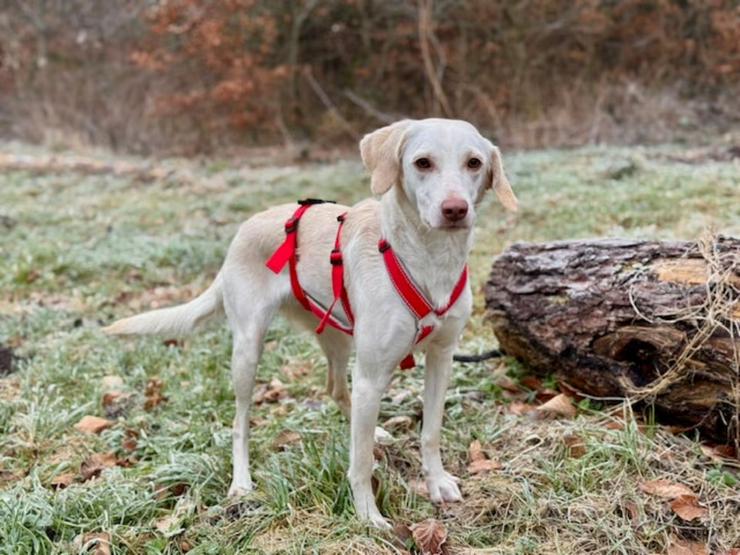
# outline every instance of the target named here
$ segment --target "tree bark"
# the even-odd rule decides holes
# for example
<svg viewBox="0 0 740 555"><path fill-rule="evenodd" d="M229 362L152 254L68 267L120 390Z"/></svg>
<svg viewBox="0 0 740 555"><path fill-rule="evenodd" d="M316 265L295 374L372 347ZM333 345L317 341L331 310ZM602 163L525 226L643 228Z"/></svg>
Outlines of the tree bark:
<svg viewBox="0 0 740 555"><path fill-rule="evenodd" d="M502 351L521 360L537 373L553 374L567 386L590 396L608 398L625 397L654 405L657 418L690 429L696 429L713 440L737 442L740 395L740 239L721 237L702 243L619 240L575 241L540 244L514 244L494 262L485 290L487 310Z"/></svg>

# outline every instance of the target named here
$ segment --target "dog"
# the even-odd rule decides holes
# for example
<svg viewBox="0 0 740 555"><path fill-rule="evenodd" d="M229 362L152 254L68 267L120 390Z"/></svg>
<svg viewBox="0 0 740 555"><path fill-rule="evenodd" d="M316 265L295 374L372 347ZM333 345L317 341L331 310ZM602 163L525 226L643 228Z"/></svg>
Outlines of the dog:
<svg viewBox="0 0 740 555"><path fill-rule="evenodd" d="M230 246L221 270L206 291L186 304L153 311L118 321L103 330L112 335L160 334L170 337L186 335L207 319L224 311L233 335L232 376L236 400L236 414L233 427L233 478L228 495L239 496L253 490L248 454L249 412L256 372L267 329L278 311L310 330L317 325L317 317L328 312L346 327L352 319L352 335L331 325L316 337L328 360L327 389L351 424L349 477L356 515L382 529L390 526L376 506L371 484L374 436L382 396L400 362L413 350L425 353L425 379L421 455L429 496L434 503L461 501L458 479L444 469L439 448L445 393L450 378L453 353L473 307L470 285L464 280L477 209L487 190L491 188L506 209L516 211L518 202L504 172L500 151L465 120L432 119L399 121L368 134L360 142L361 157L370 175L370 188L375 197L349 207L329 203L313 204L300 217L300 232L294 236L296 281L320 312L313 313L297 299L290 272L266 267L266 262L295 230L297 204L281 205L256 214L242 224ZM381 242L385 239L416 292L435 309L420 318L414 314L385 263ZM333 287L334 269L328 255L336 246L343 266L339 286L345 288L348 306L333 305L339 294ZM356 354L350 395L347 382L347 366L353 347ZM451 292L458 287L458 297L451 303ZM337 232L337 218L342 221L341 238Z"/></svg>

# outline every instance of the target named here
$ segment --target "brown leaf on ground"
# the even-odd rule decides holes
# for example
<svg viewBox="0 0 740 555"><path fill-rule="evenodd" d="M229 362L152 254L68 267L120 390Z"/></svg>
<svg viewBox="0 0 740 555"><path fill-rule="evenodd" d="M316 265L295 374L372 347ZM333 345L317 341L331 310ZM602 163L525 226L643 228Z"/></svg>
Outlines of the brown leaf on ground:
<svg viewBox="0 0 740 555"><path fill-rule="evenodd" d="M537 391L543 387L542 380L536 376L528 375L520 379L520 384L525 387L533 391Z"/></svg>
<svg viewBox="0 0 740 555"><path fill-rule="evenodd" d="M586 446L584 440L579 436L575 434L569 434L563 437L563 441L568 451L568 455L572 458L580 458L586 454Z"/></svg>
<svg viewBox="0 0 740 555"><path fill-rule="evenodd" d="M74 473L64 473L54 477L49 483L55 489L63 489L67 487L72 483L73 483L76 476Z"/></svg>
<svg viewBox="0 0 740 555"><path fill-rule="evenodd" d="M709 555L709 551L703 543L681 539L675 536L671 536L667 550L667 555Z"/></svg>
<svg viewBox="0 0 740 555"><path fill-rule="evenodd" d="M518 393L522 391L521 387L511 378L507 374L502 374L494 379L494 384L502 389L511 393Z"/></svg>
<svg viewBox="0 0 740 555"><path fill-rule="evenodd" d="M258 405L264 403L274 403L287 396L287 392L283 383L278 378L273 378L269 384L262 384L257 389L254 396L254 403Z"/></svg>
<svg viewBox="0 0 740 555"><path fill-rule="evenodd" d="M83 481L86 481L98 476L104 469L113 467L118 464L118 460L114 452L109 452L107 453L96 453L87 458L81 463L80 472Z"/></svg>
<svg viewBox="0 0 740 555"><path fill-rule="evenodd" d="M638 507L636 503L632 501L627 501L623 503L623 507L628 514L633 525L638 525L640 521L640 512Z"/></svg>
<svg viewBox="0 0 740 555"><path fill-rule="evenodd" d="M148 411L167 401L167 397L162 394L163 384L162 380L156 377L148 380L145 390L145 394L146 400L145 399L144 409Z"/></svg>
<svg viewBox="0 0 740 555"><path fill-rule="evenodd" d="M383 427L389 429L410 429L413 425L413 420L411 417L404 415L398 415L387 419L383 424Z"/></svg>
<svg viewBox="0 0 740 555"><path fill-rule="evenodd" d="M75 425L75 428L82 433L97 434L108 428L112 427L115 423L113 421L102 418L96 416L86 415Z"/></svg>
<svg viewBox="0 0 740 555"><path fill-rule="evenodd" d="M125 430L123 439L121 445L122 449L129 452L132 452L136 450L138 446L138 439L139 435L138 431L129 428Z"/></svg>
<svg viewBox="0 0 740 555"><path fill-rule="evenodd" d="M482 460L485 460L486 458L485 454L483 453L482 446L479 440L474 440L469 447L469 458L471 462Z"/></svg>
<svg viewBox="0 0 740 555"><path fill-rule="evenodd" d="M102 400L102 404L105 409L113 405L123 397L127 395L120 391L109 391L103 395Z"/></svg>
<svg viewBox="0 0 740 555"><path fill-rule="evenodd" d="M574 418L576 415L576 408L573 403L571 397L563 393L557 395L545 403L537 407L537 410L542 413L547 413L568 418Z"/></svg>
<svg viewBox="0 0 740 555"><path fill-rule="evenodd" d="M659 479L641 483L639 486L642 492L666 499L675 499L682 496L694 496L694 493L686 486L662 479Z"/></svg>
<svg viewBox="0 0 740 555"><path fill-rule="evenodd" d="M79 552L88 554L89 555L111 555L111 537L109 533L100 532L96 533L89 533L85 534L78 540L73 543L79 543Z"/></svg>
<svg viewBox="0 0 740 555"><path fill-rule="evenodd" d="M670 501L670 506L673 511L677 515L683 520L688 522L696 519L700 519L708 516L708 509L700 505L696 496L692 495L682 495Z"/></svg>
<svg viewBox="0 0 740 555"><path fill-rule="evenodd" d="M518 416L522 416L533 412L537 410L537 407L534 405L519 401L514 401L508 405L507 409L510 413Z"/></svg>
<svg viewBox="0 0 740 555"><path fill-rule="evenodd" d="M733 445L717 445L703 444L701 447L702 453L714 461L721 463L726 462L725 459L740 459L738 453Z"/></svg>
<svg viewBox="0 0 740 555"><path fill-rule="evenodd" d="M300 442L301 438L300 434L294 431L288 430L282 430L275 439L272 444L274 449L281 449L286 446L292 444Z"/></svg>
<svg viewBox="0 0 740 555"><path fill-rule="evenodd" d="M447 555L448 551L446 543L448 534L443 524L435 519L428 519L417 524L414 524L411 528L413 538L416 545L423 555Z"/></svg>
<svg viewBox="0 0 740 555"><path fill-rule="evenodd" d="M477 474L489 472L493 470L497 470L502 468L502 464L497 461L488 459L479 440L474 440L469 447L469 458L471 462L468 466L468 472L471 474Z"/></svg>
<svg viewBox="0 0 740 555"><path fill-rule="evenodd" d="M503 465L499 461L487 459L480 460L474 461L469 464L467 469L470 474L480 474L503 468Z"/></svg>
<svg viewBox="0 0 740 555"><path fill-rule="evenodd" d="M412 533L410 528L406 524L400 523L396 523L393 528L393 532L394 536L398 539L400 543L403 548L408 548L412 540Z"/></svg>

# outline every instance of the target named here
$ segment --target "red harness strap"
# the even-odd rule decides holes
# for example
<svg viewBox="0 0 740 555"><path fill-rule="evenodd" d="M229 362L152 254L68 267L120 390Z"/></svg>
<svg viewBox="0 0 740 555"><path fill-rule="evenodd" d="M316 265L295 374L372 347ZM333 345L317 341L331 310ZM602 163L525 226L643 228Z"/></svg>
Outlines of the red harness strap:
<svg viewBox="0 0 740 555"><path fill-rule="evenodd" d="M343 260L341 250L341 233L346 213L341 215L337 219L339 223L334 248L331 252L333 301L326 310L310 297L301 287L297 273L297 232L300 219L312 205L327 202L314 199L299 201L299 207L285 224L286 239L266 263L267 267L278 275L288 263L293 294L302 306L313 313L320 320L315 332L321 334L328 325L349 335L353 334L354 319L344 281ZM415 284L386 240L381 239L378 246L392 283L409 310L418 322L432 312L441 317L455 304L465 289L468 277L468 270L465 266L446 306L440 309L435 309ZM332 315L337 302L341 302L349 323L348 327ZM418 329L414 342L414 346L427 337L435 328L431 325L426 325ZM400 368L407 369L415 366L414 354L410 353L401 361Z"/></svg>
<svg viewBox="0 0 740 555"><path fill-rule="evenodd" d="M334 295L334 300L328 309L325 309L310 297L303 289L300 284L297 272L297 232L300 219L311 206L325 202L314 199L299 201L299 207L285 224L286 239L265 264L269 269L278 275L288 263L292 291L299 303L307 310L313 313L320 321L315 331L320 334L328 325L349 335L353 333L354 318L350 308L349 301L343 282L343 263L341 253L341 232L345 215L338 217L339 225L335 241L335 247L332 252L330 258L332 266L332 287ZM349 323L349 327L345 325L331 314L337 301L341 300Z"/></svg>
<svg viewBox="0 0 740 555"><path fill-rule="evenodd" d="M468 268L465 266L452 292L447 304L441 309L435 309L415 284L389 244L385 239L380 239L378 248L383 257L389 276L397 292L418 322L432 312L441 317L455 304L465 289L468 277ZM413 344L417 344L427 337L435 328L431 325L421 326ZM400 365L402 369L412 368L416 365L412 352L402 360Z"/></svg>

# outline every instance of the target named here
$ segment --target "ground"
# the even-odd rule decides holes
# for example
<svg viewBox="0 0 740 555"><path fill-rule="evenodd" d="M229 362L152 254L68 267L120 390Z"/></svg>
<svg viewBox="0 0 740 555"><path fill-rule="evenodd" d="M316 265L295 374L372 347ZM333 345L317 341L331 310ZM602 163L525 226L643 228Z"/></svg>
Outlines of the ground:
<svg viewBox="0 0 740 555"><path fill-rule="evenodd" d="M235 410L229 376L230 333L221 321L181 343L159 339L120 340L103 336L100 327L118 317L191 298L215 276L238 223L264 207L302 197L323 197L351 203L369 195L369 181L356 159L325 164L275 167L227 161L167 161L154 180L110 173L5 171L0 178L0 346L12 348L18 358L0 382L0 553L73 553L95 544L94 533L110 539L113 553L388 553L418 549L412 540L366 528L354 518L347 479L349 426L324 392L325 364L311 336L293 333L281 320L269 334L259 376L251 449L256 493L238 505L224 498L230 478L230 424ZM450 534L446 544L450 553L662 553L680 546L697 550L706 543L714 554L740 546L740 499L736 469L691 438L678 436L626 410L610 413L597 403L581 401L576 418L536 420L524 409L555 383L537 383L512 359L456 366L447 401L443 455L449 470L462 478L463 503L436 508L424 496L418 451L421 410L421 370L397 374L383 404L381 417L396 441L377 450L378 501L382 512L399 526L436 518ZM604 236L695 239L707 228L740 236L740 171L721 145L701 150L675 146L647 148L597 148L505 154L506 167L522 207L516 215L507 214L489 197L481 207L476 247L471 262L476 307L460 351L477 352L496 345L484 319L481 285L496 254L513 242ZM682 484L697 495L705 516L686 522L674 513L665 499L647 492L645 485L659 478ZM74 427L86 414L109 419L113 424L96 435ZM469 448L478 439L489 469L471 474ZM44 157L50 153L20 145L5 145L5 151Z"/></svg>

